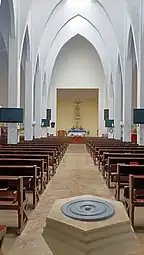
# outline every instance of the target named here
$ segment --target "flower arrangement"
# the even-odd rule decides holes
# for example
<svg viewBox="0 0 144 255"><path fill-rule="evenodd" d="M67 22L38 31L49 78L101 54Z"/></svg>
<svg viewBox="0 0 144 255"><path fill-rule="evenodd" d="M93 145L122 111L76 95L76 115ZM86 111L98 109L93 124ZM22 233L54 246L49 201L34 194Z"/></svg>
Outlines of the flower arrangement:
<svg viewBox="0 0 144 255"><path fill-rule="evenodd" d="M67 135L67 131L65 130L59 130L57 132L59 137L60 136L66 136Z"/></svg>

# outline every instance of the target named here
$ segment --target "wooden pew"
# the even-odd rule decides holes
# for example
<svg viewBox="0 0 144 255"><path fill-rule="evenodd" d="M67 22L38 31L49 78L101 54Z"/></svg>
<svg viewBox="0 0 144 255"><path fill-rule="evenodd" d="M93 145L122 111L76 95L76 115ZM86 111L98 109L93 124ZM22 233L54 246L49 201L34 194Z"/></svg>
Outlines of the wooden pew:
<svg viewBox="0 0 144 255"><path fill-rule="evenodd" d="M21 234L22 231L28 219L26 209L27 211L27 200L26 196L25 191L23 188L23 177L19 176L20 177L14 176L0 176L0 210L16 210L18 213L18 223L17 234ZM5 187L3 186L4 182L6 183ZM11 186L12 184L12 187L9 186ZM9 184L10 181L10 185Z"/></svg>
<svg viewBox="0 0 144 255"><path fill-rule="evenodd" d="M42 159L34 159L12 158L1 158L0 156L0 166L8 165L13 166L36 166L37 168L37 173L39 177L40 183L40 190L42 194L45 188L46 188L46 184L44 178L44 160Z"/></svg>
<svg viewBox="0 0 144 255"><path fill-rule="evenodd" d="M108 162L107 169L105 169L106 171L106 183L109 189L110 187L111 189L111 182L114 182L115 180L115 178L117 170L117 164L129 164L127 165L135 164L135 163L140 165L144 165L144 160L143 156L142 158L133 157L133 155L128 155L131 157L118 157L120 158L114 157L110 157L108 158Z"/></svg>
<svg viewBox="0 0 144 255"><path fill-rule="evenodd" d="M123 147L125 148L120 147L122 148L115 148L111 149L113 148L107 149L109 148L105 149L100 149L99 148L97 157L99 161L99 171L100 169L100 165L101 163L103 167L104 161L104 154L107 153L123 153L123 154L127 153L131 154L129 153L138 154L144 154L144 149L140 148L142 149L137 148L139 147L135 148L131 147L127 148Z"/></svg>
<svg viewBox="0 0 144 255"><path fill-rule="evenodd" d="M124 189L124 205L129 216L131 221L132 226L134 227L134 211L135 207L144 207L144 175L129 175L129 186L125 186Z"/></svg>
<svg viewBox="0 0 144 255"><path fill-rule="evenodd" d="M18 144L17 146L21 147L21 146L23 147L25 146L29 147L27 146L41 147L46 148L50 150L56 150L59 160L59 163L62 158L64 154L64 146L63 148L62 144L50 144L37 142L33 142L31 143Z"/></svg>
<svg viewBox="0 0 144 255"><path fill-rule="evenodd" d="M107 164L105 164L102 170L102 174L103 178L106 178L106 182L109 188L110 188L110 178L112 173L117 171L117 166L118 162L120 165L120 163L129 164L132 162L139 162L137 163L143 165L144 163L144 154L124 154L119 156L117 155L118 156L113 156L113 153L108 159Z"/></svg>
<svg viewBox="0 0 144 255"><path fill-rule="evenodd" d="M103 148L112 147L110 148L119 147L130 147L128 146L136 147L139 145L135 144L134 144L130 142L123 142L119 140L114 139L102 138L101 139L97 139L91 140L90 138L90 140L86 146L87 146L88 150L93 158L93 154L98 147L101 148L99 147Z"/></svg>
<svg viewBox="0 0 144 255"><path fill-rule="evenodd" d="M37 149L36 148L41 150L41 149L45 150L43 149L50 151L54 151L58 164L59 164L62 158L63 154L62 149L61 151L61 146L57 145L52 145L42 144L38 144L32 143L34 144L30 143L30 144L25 143L27 144L23 143L25 144L10 145L4 146L1 148L6 149L14 149L21 148L19 149L24 148L26 148L31 149L29 148L33 148Z"/></svg>
<svg viewBox="0 0 144 255"><path fill-rule="evenodd" d="M16 148L12 149L6 149L4 150L0 149L0 154L29 154L30 156L30 154L34 155L32 154L48 155L49 157L49 167L50 167L52 171L52 174L53 176L56 171L56 166L57 168L56 162L55 155L53 151L49 151L40 149L33 149L29 148L31 149L19 148L18 149Z"/></svg>
<svg viewBox="0 0 144 255"><path fill-rule="evenodd" d="M144 165L131 165L121 164L117 164L117 173L114 175L116 175L115 182L115 196L116 200L120 201L120 189L123 188L129 184L129 175L140 175L140 176L144 175Z"/></svg>
<svg viewBox="0 0 144 255"><path fill-rule="evenodd" d="M0 176L5 176L5 178L8 178L10 176L22 176L23 178L23 184L26 191L32 191L33 195L33 208L35 208L39 200L39 188L38 181L39 177L37 169L37 166L29 166L21 165L23 166L11 165L0 165Z"/></svg>
<svg viewBox="0 0 144 255"><path fill-rule="evenodd" d="M17 154L12 153L10 154L0 154L0 158L7 158L12 159L10 158L19 159L29 159L36 160L34 159L44 160L44 171L46 175L46 179L45 182L48 183L50 179L49 163L49 155L45 154L25 154L23 153L19 154L21 153ZM36 165L35 162L34 165Z"/></svg>
<svg viewBox="0 0 144 255"><path fill-rule="evenodd" d="M115 152L105 152L103 153L102 164L102 171L106 164L107 165L108 163L108 158L111 157L119 157L117 158L122 157L129 157L133 156L131 157L136 157L140 158L144 156L144 151L141 153L140 154L137 150L136 154L135 152L133 153L134 152L129 152L125 151L127 152L117 152L119 153Z"/></svg>

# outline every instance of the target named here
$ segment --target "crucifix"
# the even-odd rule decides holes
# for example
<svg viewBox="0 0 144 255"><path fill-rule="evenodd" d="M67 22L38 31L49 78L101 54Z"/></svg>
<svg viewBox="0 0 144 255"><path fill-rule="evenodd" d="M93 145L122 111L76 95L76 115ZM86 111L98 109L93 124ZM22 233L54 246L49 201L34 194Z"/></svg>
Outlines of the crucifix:
<svg viewBox="0 0 144 255"><path fill-rule="evenodd" d="M81 119L80 109L80 105L82 102L78 96L72 101L75 103L74 114L74 120L75 118L77 128L78 128L80 119Z"/></svg>

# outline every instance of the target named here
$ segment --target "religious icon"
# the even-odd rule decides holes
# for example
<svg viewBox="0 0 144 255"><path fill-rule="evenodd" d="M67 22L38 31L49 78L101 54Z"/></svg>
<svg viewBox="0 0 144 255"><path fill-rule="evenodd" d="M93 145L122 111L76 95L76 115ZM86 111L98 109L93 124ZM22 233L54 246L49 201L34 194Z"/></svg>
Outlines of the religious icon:
<svg viewBox="0 0 144 255"><path fill-rule="evenodd" d="M77 121L76 124L76 129L79 129L79 125Z"/></svg>
<svg viewBox="0 0 144 255"><path fill-rule="evenodd" d="M75 100L74 99L75 106L75 110L74 114L75 120L76 120L80 119L81 115L80 117L80 105L82 102L77 96Z"/></svg>
<svg viewBox="0 0 144 255"><path fill-rule="evenodd" d="M75 116L76 118L80 118L80 106L77 104L76 103L75 110Z"/></svg>

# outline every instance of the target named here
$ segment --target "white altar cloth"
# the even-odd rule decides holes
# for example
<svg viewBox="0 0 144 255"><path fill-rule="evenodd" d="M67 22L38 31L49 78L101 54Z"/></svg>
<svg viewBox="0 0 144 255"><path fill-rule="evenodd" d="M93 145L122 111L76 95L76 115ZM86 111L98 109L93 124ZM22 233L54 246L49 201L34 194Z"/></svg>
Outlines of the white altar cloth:
<svg viewBox="0 0 144 255"><path fill-rule="evenodd" d="M78 130L74 129L76 130L69 130L68 132L68 136L82 136L82 137L86 135L87 134L87 130L82 130L76 129Z"/></svg>

